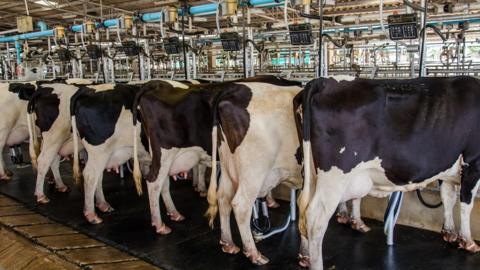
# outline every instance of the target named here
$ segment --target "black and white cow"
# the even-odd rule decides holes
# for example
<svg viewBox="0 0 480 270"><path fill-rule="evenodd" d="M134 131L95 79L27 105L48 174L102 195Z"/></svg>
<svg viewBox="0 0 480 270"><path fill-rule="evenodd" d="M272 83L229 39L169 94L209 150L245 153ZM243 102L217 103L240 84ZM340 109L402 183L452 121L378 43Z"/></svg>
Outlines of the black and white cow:
<svg viewBox="0 0 480 270"><path fill-rule="evenodd" d="M233 242L230 225L230 216L232 208L238 225L242 240L244 253L255 265L262 265L268 263L268 259L257 250L251 231L250 220L254 203L257 198L266 196L275 187L281 183L286 183L297 188L301 186L301 167L296 156L299 145L294 118L293 99L301 89L300 83L277 79L266 82L238 82L224 91L217 97L214 109L214 125L212 134L213 146L213 160L212 170L216 169L216 150L218 137L218 150L220 157L220 164L222 173L218 193L218 206L220 214L222 251L229 253L236 253L240 250ZM216 190L216 178L212 178L209 189L210 221L215 217L217 205Z"/></svg>
<svg viewBox="0 0 480 270"><path fill-rule="evenodd" d="M31 82L29 83L0 83L0 115L2 115L2 119L0 121L0 151L3 151L5 146L12 146L20 143L28 139L27 107L28 100L34 93L36 89L36 82ZM6 168L2 153L0 156L0 180L7 180L11 179L12 173Z"/></svg>
<svg viewBox="0 0 480 270"><path fill-rule="evenodd" d="M294 156L298 143L293 119L292 98L301 88L296 84L271 76L262 76L238 81L204 85L171 84L158 81L146 83L142 91L137 95L134 107L134 120L138 108L152 148L152 164L147 180L152 220L152 225L156 227L157 234L168 234L172 230L162 222L160 213L159 196L168 177L190 169L198 163L211 165L213 116L215 108L219 106L222 129L228 129L227 141L240 149L244 149L243 139L247 134L250 149L249 156L241 156L245 159L256 160L260 167L264 161L256 159L257 155L263 155L266 159L280 157L272 153L263 153L265 142L258 140L254 146L250 143L253 138L248 135L249 125L256 130L262 123L269 127L269 123L257 121L257 115L265 122L268 118L275 123L287 126L288 121L284 121L288 116L281 115L276 120L274 115L266 116L262 114L278 105L283 106L280 110L290 116L290 131L285 131L289 134L293 132L293 148L290 159L286 162L297 168L297 179L300 179L300 168ZM248 244L246 247L252 260L256 263L264 263L265 259L256 250L249 228L249 222L252 203L238 201L238 212L237 221L244 221L241 228L242 236ZM221 208L222 240L223 251L236 254L239 250L233 243L230 236L230 227L225 225L230 212L226 210L230 205L231 195L218 191ZM259 180L263 174L253 176L250 181L255 180L251 192L247 187L251 182L245 179L238 182L237 175L232 176L233 181L230 186L238 187L240 182L242 191L249 193L248 201L258 195L265 196L280 180L275 174L262 189L262 194L256 189L255 183L263 183ZM216 183L215 174L212 174L209 196L211 224L216 213ZM222 174L225 180L232 172L232 168L228 167ZM273 174L280 173L283 181L284 170L274 171ZM223 111L224 105L234 111ZM256 99L257 95L263 96L263 100ZM275 144L276 151L281 147ZM256 93L252 100L252 91ZM256 92L264 91L263 95ZM250 122L251 117L256 121ZM220 147L227 147L223 143ZM244 227L246 221L248 229ZM212 168L213 173L217 170Z"/></svg>
<svg viewBox="0 0 480 270"><path fill-rule="evenodd" d="M29 133L30 143L29 151L33 167L37 170L37 174L35 194L38 203L44 204L50 202L44 193L44 180L49 168L51 168L55 180L56 188L59 192L67 192L68 188L63 182L60 175L59 168L60 158L70 156L73 152L73 146L71 132L70 107L70 100L79 88L79 85L88 85L93 83L91 81L83 79L69 79L62 83L43 83L32 96L29 101L28 106ZM40 154L38 154L40 144L37 137L36 132L37 127L40 131L42 141ZM35 125L33 125L33 119L35 119Z"/></svg>
<svg viewBox="0 0 480 270"><path fill-rule="evenodd" d="M85 206L84 213L87 220L94 224L101 223L102 219L95 214L95 199L97 208L103 212L109 212L114 210L105 199L102 188L103 173L104 169L119 171L119 166L126 162L132 157L134 145L133 140L132 107L135 96L141 86L142 81L138 85L132 84L107 84L83 87L72 97L71 108L74 145L74 177L78 182L80 177L80 171L78 159L78 134L88 155L88 159L83 171L85 200ZM143 142L136 147L145 174L151 161L151 157L148 151L148 141L145 136L140 136L140 125L134 139ZM162 193L163 199L170 217L173 221L180 221L184 218L176 209L169 191L169 184L167 180ZM141 174L134 175L137 191L141 194Z"/></svg>
<svg viewBox="0 0 480 270"><path fill-rule="evenodd" d="M317 79L309 83L298 97L295 107L303 109L303 126L298 128L303 140L305 179L303 191L299 199L300 218L299 223L302 236L301 265L310 265L312 269L323 269L322 252L322 242L330 218L340 202L364 197L368 194L376 196L385 196L395 191L410 191L421 188L438 179L444 180L442 195L446 213L454 207L456 195L454 185L460 185L461 221L459 247L474 253L480 251L478 246L471 237L470 226L470 215L479 185L480 169L480 148L477 137L480 119L480 80L470 77L455 77L451 78L423 78L407 80L379 80L357 79L350 81L340 81L330 78ZM455 230L452 217L446 216L444 231L448 234Z"/></svg>

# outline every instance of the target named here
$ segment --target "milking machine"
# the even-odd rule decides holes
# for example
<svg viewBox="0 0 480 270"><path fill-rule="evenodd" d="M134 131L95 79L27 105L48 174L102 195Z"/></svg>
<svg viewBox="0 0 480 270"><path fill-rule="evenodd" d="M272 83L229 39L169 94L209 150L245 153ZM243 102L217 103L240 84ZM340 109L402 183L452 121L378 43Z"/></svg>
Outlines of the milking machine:
<svg viewBox="0 0 480 270"><path fill-rule="evenodd" d="M10 156L12 163L18 166L21 166L28 165L28 164L24 162L23 154L22 149L20 144L18 144L13 146L12 146L9 148Z"/></svg>
<svg viewBox="0 0 480 270"><path fill-rule="evenodd" d="M395 243L393 238L395 225L398 218L403 200L403 196L404 196L403 192L393 192L390 196L387 208L384 217L384 232L387 236L387 245L391 246Z"/></svg>
<svg viewBox="0 0 480 270"><path fill-rule="evenodd" d="M282 226L272 228L271 224L270 217L268 210L268 205L266 197L256 199L253 207L251 223L253 228L253 236L256 242L266 239L276 234L283 232L287 229L291 222L294 222L296 219L296 190L292 188L290 191L290 212Z"/></svg>

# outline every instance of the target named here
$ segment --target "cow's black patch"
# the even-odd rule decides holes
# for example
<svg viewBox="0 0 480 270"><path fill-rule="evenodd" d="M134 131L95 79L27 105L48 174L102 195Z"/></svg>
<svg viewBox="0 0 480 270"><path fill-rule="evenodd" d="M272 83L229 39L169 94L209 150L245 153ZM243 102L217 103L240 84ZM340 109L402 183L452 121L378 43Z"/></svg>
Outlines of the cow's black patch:
<svg viewBox="0 0 480 270"><path fill-rule="evenodd" d="M54 89L45 87L40 87L29 102L29 111L34 110L36 115L36 124L43 133L49 130L59 115L59 108L60 100L57 95L52 93Z"/></svg>
<svg viewBox="0 0 480 270"><path fill-rule="evenodd" d="M236 149L242 142L247 132L250 125L250 116L246 109L252 97L252 92L248 87L239 84L235 84L223 91L222 94L221 99L218 103L218 112L221 129L226 138L227 143L231 152L234 153Z"/></svg>
<svg viewBox="0 0 480 270"><path fill-rule="evenodd" d="M72 98L71 111L76 117L77 126L80 137L92 145L100 145L113 135L117 121L123 108L131 111L135 95L140 86L136 85L116 84L112 90L97 92L93 89L83 85L80 90Z"/></svg>
<svg viewBox="0 0 480 270"><path fill-rule="evenodd" d="M36 88L36 86L30 83L10 83L9 86L9 91L13 93L17 94L20 99L28 101L34 93Z"/></svg>

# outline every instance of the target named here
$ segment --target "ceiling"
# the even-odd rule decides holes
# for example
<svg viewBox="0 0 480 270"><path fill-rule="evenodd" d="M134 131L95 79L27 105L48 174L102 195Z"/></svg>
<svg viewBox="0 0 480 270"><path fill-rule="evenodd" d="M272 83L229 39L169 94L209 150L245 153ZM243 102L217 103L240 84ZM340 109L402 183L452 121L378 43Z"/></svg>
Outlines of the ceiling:
<svg viewBox="0 0 480 270"><path fill-rule="evenodd" d="M30 14L36 20L44 20L50 27L57 25L67 25L81 22L86 18L99 21L103 19L115 18L125 14L130 14L159 11L167 6L178 6L180 2L173 0L98 0L92 1L74 0L0 0L0 31L3 31L16 28L16 22L15 17L27 14L26 3ZM339 17L342 25L352 25L360 23L378 22L379 6L380 1L368 0L336 0L334 5L325 6L325 15L333 17ZM479 0L458 0L454 1L442 0L429 0L429 17L437 17L480 14ZM284 22L284 14L283 7L256 9L252 14L252 23L264 25ZM207 29L212 31L216 28L215 16L207 16L202 19L193 21L193 26L203 30ZM402 0L384 0L384 9L387 13L398 12L404 12L405 6ZM290 22L299 21L298 8L290 5L288 15ZM456 12L447 14L443 13L443 5L447 2L453 2L456 6ZM197 1L187 1L189 5L196 5L214 2L210 1L201 0ZM318 14L318 1L314 0L310 12ZM226 27L228 18L222 18L221 23L222 27ZM330 25L339 25L337 19L337 23L330 23ZM412 1L418 4L421 1Z"/></svg>

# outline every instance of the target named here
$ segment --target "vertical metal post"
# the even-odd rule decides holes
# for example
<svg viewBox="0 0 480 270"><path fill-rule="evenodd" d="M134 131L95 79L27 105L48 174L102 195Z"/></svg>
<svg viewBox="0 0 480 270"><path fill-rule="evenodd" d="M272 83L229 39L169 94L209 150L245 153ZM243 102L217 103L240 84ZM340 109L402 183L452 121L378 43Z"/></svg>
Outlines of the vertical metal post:
<svg viewBox="0 0 480 270"><path fill-rule="evenodd" d="M184 45L185 43L185 15L188 11L187 1L185 0L183 2L183 10L181 19L182 29L182 46L183 50L184 68L184 72L185 80L187 80L189 79L187 70L188 62L186 53L186 49Z"/></svg>
<svg viewBox="0 0 480 270"><path fill-rule="evenodd" d="M324 55L323 48L323 2L325 1L321 0L319 2L319 14L320 18L319 31L319 45L318 43L319 49L318 53L319 57L319 63L318 74L316 74L317 79L318 78L323 75L324 68L323 61L323 53Z"/></svg>
<svg viewBox="0 0 480 270"><path fill-rule="evenodd" d="M247 44L246 27L246 17L245 10L246 8L244 4L242 7L242 29L243 47L243 64L244 78L247 78L248 76L247 70L246 51Z"/></svg>
<svg viewBox="0 0 480 270"><path fill-rule="evenodd" d="M421 18L421 22L422 28L421 26L422 31L421 40L420 56L419 63L419 77L424 77L426 74L425 62L426 50L426 45L425 43L426 39L426 35L427 9L427 0L422 0L422 5Z"/></svg>

